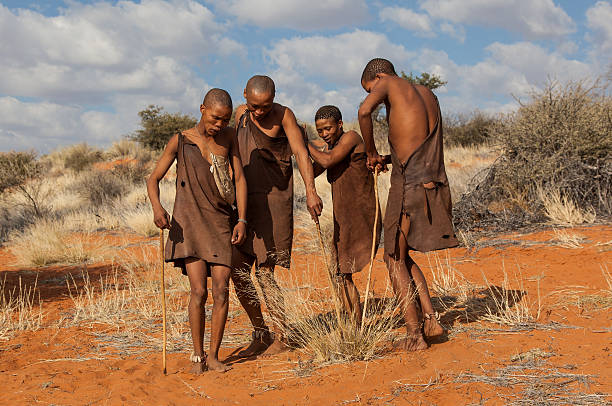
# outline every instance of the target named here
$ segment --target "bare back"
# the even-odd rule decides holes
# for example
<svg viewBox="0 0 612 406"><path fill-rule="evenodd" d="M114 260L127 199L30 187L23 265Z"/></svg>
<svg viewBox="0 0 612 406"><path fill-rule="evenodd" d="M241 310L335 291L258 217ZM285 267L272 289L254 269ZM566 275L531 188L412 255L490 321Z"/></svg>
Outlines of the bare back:
<svg viewBox="0 0 612 406"><path fill-rule="evenodd" d="M376 87L383 87L375 91L385 91L388 97L384 100L386 107L389 126L389 142L397 155L398 159L402 162L406 162L411 155L423 142L434 127L438 118L438 106L435 96L427 87L420 85L415 85L397 76L385 76Z"/></svg>

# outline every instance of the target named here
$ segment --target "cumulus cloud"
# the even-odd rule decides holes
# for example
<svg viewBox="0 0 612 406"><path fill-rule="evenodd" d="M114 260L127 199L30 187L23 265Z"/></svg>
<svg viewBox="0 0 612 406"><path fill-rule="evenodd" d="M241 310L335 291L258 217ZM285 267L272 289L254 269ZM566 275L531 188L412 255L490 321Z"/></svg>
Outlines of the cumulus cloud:
<svg viewBox="0 0 612 406"><path fill-rule="evenodd" d="M591 31L587 35L587 39L590 40L594 48L592 53L594 58L604 63L610 64L610 55L612 55L612 3L605 1L598 1L594 6L588 9L586 13L587 21L587 25Z"/></svg>
<svg viewBox="0 0 612 406"><path fill-rule="evenodd" d="M193 0L143 0L139 3L130 1L83 4L71 2L55 16L50 17L31 10L22 9L12 10L0 5L0 38L9 39L0 42L0 95L11 95L2 99L2 118L0 122L0 136L4 149L28 144L44 149L60 144L82 141L103 144L133 130L137 124L137 112L150 104L164 105L168 111L196 112L204 90L210 87L200 76L207 68L201 62L211 55L231 55L244 50L243 45L223 35L226 27L218 23L210 10ZM14 115L18 121L11 121L8 115ZM203 66L199 73L192 66Z"/></svg>
<svg viewBox="0 0 612 406"><path fill-rule="evenodd" d="M562 37L575 31L575 23L560 6L555 5L552 0L426 0L420 5L432 17L462 24L469 24L482 25L502 28L519 33L530 39Z"/></svg>
<svg viewBox="0 0 612 406"><path fill-rule="evenodd" d="M286 0L282 1L272 0L261 0L257 1L247 0L221 0L214 2L217 9L227 12L234 16L242 23L248 23L265 28L287 28L308 31L319 29L333 29L362 22L367 18L368 9L364 0L331 0L323 1L301 0Z"/></svg>
<svg viewBox="0 0 612 406"><path fill-rule="evenodd" d="M409 30L429 36L433 34L431 22L429 16L426 14L420 14L413 11L413 10L400 7L384 7L379 11L379 16L382 21L390 21L394 22L403 28Z"/></svg>
<svg viewBox="0 0 612 406"><path fill-rule="evenodd" d="M270 49L265 52L269 61L274 65L278 66L278 71L294 71L306 76L337 85L359 86L362 71L368 61L375 57L382 57L392 59L399 67L415 55L413 52L409 51L402 45L392 43L384 34L369 31L355 30L355 31L334 36L322 36L298 37L279 41Z"/></svg>

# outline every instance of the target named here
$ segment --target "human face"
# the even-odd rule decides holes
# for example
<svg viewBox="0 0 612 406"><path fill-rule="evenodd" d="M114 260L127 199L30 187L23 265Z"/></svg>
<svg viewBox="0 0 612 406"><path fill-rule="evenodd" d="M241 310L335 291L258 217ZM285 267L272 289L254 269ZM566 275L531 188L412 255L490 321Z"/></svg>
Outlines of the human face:
<svg viewBox="0 0 612 406"><path fill-rule="evenodd" d="M201 105L201 110L202 116L201 120L204 126L204 130L207 135L214 137L224 128L228 126L232 114L232 110L229 106L225 106L218 104L214 104L210 106Z"/></svg>
<svg viewBox="0 0 612 406"><path fill-rule="evenodd" d="M315 124L318 135L330 146L334 144L342 133L342 120L337 121L332 118L322 119L316 120Z"/></svg>
<svg viewBox="0 0 612 406"><path fill-rule="evenodd" d="M375 77L375 78L369 81L362 81L361 84L364 90L368 93L370 93L373 88L378 81L379 79L379 77Z"/></svg>
<svg viewBox="0 0 612 406"><path fill-rule="evenodd" d="M261 93L252 91L248 92L245 90L244 94L248 110L252 113L252 114L256 121L262 119L272 110L274 101L274 95L270 93Z"/></svg>

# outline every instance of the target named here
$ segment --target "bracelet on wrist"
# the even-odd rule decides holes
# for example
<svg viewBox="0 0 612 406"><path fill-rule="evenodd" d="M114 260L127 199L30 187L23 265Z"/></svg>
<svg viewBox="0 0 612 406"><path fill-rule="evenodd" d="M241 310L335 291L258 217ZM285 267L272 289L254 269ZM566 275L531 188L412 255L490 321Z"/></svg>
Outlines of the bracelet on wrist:
<svg viewBox="0 0 612 406"><path fill-rule="evenodd" d="M240 218L236 221L244 223L246 225L248 224L246 220L241 218Z"/></svg>

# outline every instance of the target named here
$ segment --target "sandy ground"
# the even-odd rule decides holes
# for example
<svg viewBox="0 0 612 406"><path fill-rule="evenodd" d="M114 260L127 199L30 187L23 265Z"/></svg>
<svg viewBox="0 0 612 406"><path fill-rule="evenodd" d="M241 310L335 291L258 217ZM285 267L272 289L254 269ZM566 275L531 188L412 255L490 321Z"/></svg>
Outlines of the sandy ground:
<svg viewBox="0 0 612 406"><path fill-rule="evenodd" d="M551 230L524 235L507 235L483 241L471 250L459 248L438 254L441 260L448 260L469 282L484 286L483 275L494 286L503 286L504 272L510 277L510 288L522 290L535 316L540 315L536 322L514 327L493 324L457 311L444 314L441 321L450 327L450 335L421 353L388 352L382 357L371 361L325 365L313 364L303 351L292 351L267 359L234 360L233 369L225 374L210 372L195 377L188 373L188 352L168 353L168 376L161 374L161 352L149 350L127 351L98 342L96 333L114 330L115 326L97 323L75 326L60 321L71 316L72 304L65 283L67 273L75 272L75 267L18 268L7 249L0 250L0 278L6 278L7 287L38 280L45 317L41 330L18 333L8 341L0 341L0 404L109 405L362 405L567 404L607 404L612 398L612 311L594 305L576 306L571 296L578 292L605 297L606 284L601 268L612 270L612 226L600 225L569 230L585 237L582 248L574 249L556 246L549 241L555 237ZM225 336L240 336L242 344L248 340L249 325L246 317L233 302ZM388 277L379 251L373 274L375 295L383 291ZM108 272L110 266L104 263L87 266L93 281ZM416 254L415 258L430 282L432 277L430 262L424 254ZM304 272L313 255L298 255L292 272ZM222 359L234 353L241 347L229 339L222 347ZM134 238L132 243L155 251L155 239ZM356 276L356 283L363 294L366 276L364 271Z"/></svg>

